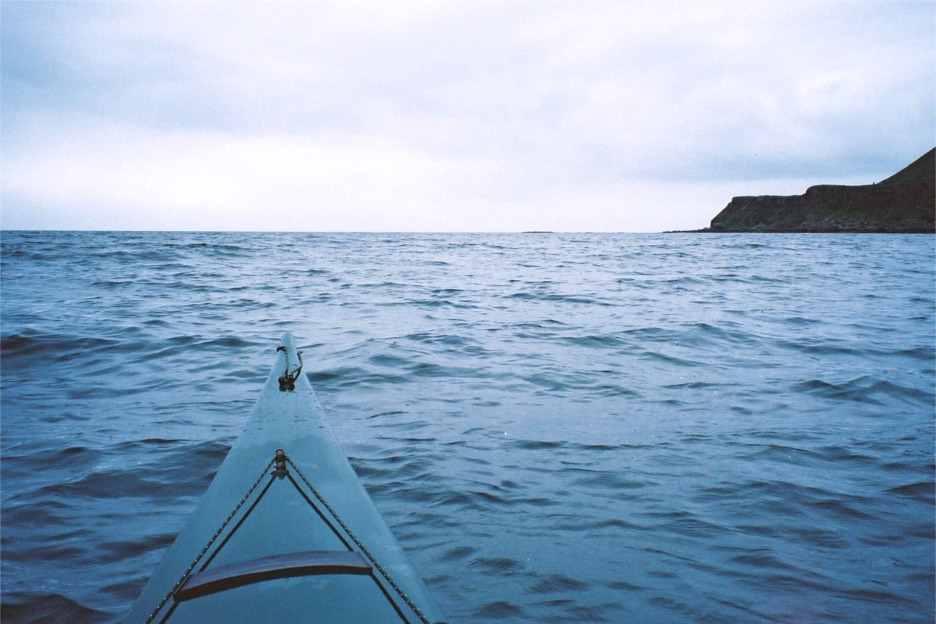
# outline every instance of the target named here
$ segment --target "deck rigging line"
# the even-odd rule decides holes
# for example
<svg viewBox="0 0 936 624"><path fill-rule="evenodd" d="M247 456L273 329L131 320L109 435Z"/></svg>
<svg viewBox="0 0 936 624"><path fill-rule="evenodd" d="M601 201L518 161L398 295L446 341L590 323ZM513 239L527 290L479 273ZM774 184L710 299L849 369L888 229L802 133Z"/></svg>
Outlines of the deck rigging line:
<svg viewBox="0 0 936 624"><path fill-rule="evenodd" d="M160 620L160 624L166 623L181 601L197 598L199 594L190 590L190 586L199 586L206 583L205 577L209 577L212 589L203 595L269 579L316 574L365 574L370 576L403 622L410 622L385 585L385 582L417 617L421 624L432 624L418 606L414 603L298 467L282 449L277 449L273 459L268 462L258 477L172 588L159 603L147 619L145 624L151 624L170 600L174 599L173 604ZM206 569L255 509L274 483L286 478L348 551L362 555L369 564L369 572L362 567L334 565L335 561L329 561L329 552L293 553L244 562L226 567L231 570L228 578L218 578L218 568ZM271 476L265 486L247 510L194 574L195 569L234 518L255 492L267 475ZM270 562L278 557L293 557L296 561L278 567ZM287 468L287 464L293 469L315 500L308 495ZM384 580L380 580L373 570L377 571ZM339 557L343 551L333 551Z"/></svg>
<svg viewBox="0 0 936 624"><path fill-rule="evenodd" d="M213 536L209 540L202 550L195 558L182 576L168 593L163 598L157 606L148 617L144 624L151 624L158 614L169 600L186 580L202 558L222 532L260 484L270 468L274 463L275 457L265 466L256 480L241 500L236 504L234 508L220 526ZM174 609L175 605L173 607L161 621L165 622L168 617Z"/></svg>

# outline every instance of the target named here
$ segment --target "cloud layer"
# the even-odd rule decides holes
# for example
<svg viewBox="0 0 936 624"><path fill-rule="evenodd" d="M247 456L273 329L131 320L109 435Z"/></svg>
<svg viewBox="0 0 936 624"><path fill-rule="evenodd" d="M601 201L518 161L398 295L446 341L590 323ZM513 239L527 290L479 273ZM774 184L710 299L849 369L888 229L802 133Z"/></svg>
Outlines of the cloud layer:
<svg viewBox="0 0 936 624"><path fill-rule="evenodd" d="M456 3L1 3L3 228L362 230L446 231L530 229L648 231L702 227L734 194L799 192L813 182L865 183L885 178L936 143L934 9L932 2L474 2Z"/></svg>

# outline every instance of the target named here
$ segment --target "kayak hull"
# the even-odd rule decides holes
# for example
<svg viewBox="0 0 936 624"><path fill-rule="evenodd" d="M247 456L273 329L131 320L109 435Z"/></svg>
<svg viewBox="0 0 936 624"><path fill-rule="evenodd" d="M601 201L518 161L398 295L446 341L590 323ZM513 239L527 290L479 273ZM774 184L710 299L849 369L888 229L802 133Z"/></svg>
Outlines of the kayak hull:
<svg viewBox="0 0 936 624"><path fill-rule="evenodd" d="M219 469L206 494L158 568L124 622L254 622L272 618L279 622L438 622L441 618L440 611L369 497L340 448L314 394L291 336L287 334L246 426ZM185 589L212 580L222 588L196 597ZM352 559L361 563L357 569L337 565Z"/></svg>

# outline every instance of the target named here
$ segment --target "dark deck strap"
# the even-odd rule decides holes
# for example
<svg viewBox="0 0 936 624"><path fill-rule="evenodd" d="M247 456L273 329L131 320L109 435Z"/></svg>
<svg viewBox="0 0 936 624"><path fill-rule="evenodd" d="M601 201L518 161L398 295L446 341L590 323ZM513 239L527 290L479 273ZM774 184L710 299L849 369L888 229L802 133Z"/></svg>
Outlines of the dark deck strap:
<svg viewBox="0 0 936 624"><path fill-rule="evenodd" d="M260 558L212 568L191 575L174 593L175 600L179 602L262 581L300 576L342 574L365 575L372 575L372 567L357 551L307 551Z"/></svg>

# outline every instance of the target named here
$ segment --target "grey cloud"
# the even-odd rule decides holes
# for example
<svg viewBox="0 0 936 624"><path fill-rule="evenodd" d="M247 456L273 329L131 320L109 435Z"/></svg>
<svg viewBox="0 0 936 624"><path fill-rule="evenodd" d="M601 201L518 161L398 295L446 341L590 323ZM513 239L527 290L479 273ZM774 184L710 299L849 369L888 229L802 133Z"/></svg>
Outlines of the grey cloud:
<svg viewBox="0 0 936 624"><path fill-rule="evenodd" d="M718 185L729 198L743 181L792 181L824 176L830 182L889 173L933 146L936 48L930 37L935 8L928 2L678 2L339 4L6 3L2 3L3 147L8 159L27 154L30 123L82 136L81 142L47 131L45 146L54 153L56 140L93 151L96 127L123 134L128 141L167 134L166 145L183 146L187 134L209 153L208 141L227 136L243 149L265 136L282 138L281 151L295 156L297 144L314 151L350 141L361 164L341 171L385 180L389 159L400 158L412 172L419 162L437 162L433 175L421 180L434 199L462 194L493 214L498 203L541 203L548 188L565 197L619 196L623 212L641 210L626 193L630 185L684 185L687 206L701 184ZM41 178L41 155L29 155L29 176ZM5 194L16 185L18 197L30 191L14 181L4 183ZM258 170L276 175L277 167L263 162ZM699 206L699 218L720 207ZM253 163L244 151L238 170ZM158 167L158 162L141 159L139 166ZM117 162L134 159L131 148ZM375 145L372 163L366 145ZM272 147L264 156L279 158Z"/></svg>

